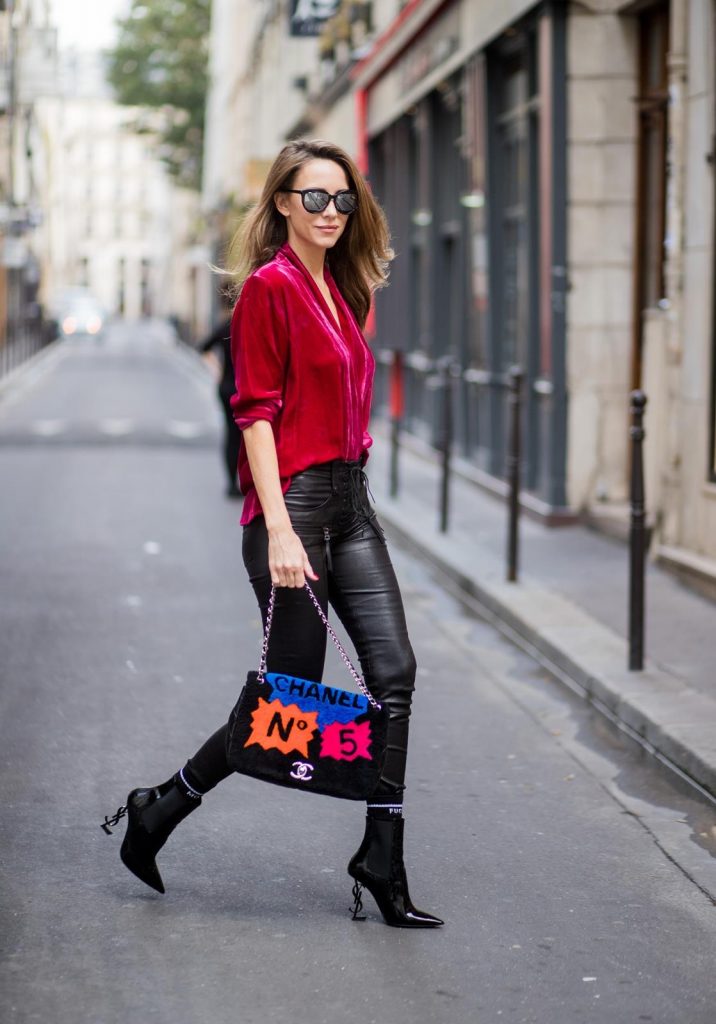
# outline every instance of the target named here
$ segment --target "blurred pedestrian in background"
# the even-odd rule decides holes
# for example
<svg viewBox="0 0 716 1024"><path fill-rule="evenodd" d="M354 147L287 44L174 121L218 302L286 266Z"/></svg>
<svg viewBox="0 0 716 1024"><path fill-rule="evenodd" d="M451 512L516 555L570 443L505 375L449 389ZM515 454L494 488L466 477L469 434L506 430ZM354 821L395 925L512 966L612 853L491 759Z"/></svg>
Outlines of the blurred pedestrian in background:
<svg viewBox="0 0 716 1024"><path fill-rule="evenodd" d="M232 361L230 335L233 304L231 297L226 291L222 291L220 320L206 339L199 343L198 351L203 355L217 377L217 391L224 415L225 423L223 450L227 479L226 496L232 499L241 498L241 493L237 481L238 461L241 438L241 433L235 421L230 402L236 391Z"/></svg>

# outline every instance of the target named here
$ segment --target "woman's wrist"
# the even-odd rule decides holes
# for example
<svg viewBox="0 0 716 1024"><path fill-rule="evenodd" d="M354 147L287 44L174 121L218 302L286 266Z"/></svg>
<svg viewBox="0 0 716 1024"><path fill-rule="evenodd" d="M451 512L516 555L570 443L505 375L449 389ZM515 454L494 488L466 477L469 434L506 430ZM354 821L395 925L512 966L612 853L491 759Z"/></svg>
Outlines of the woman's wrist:
<svg viewBox="0 0 716 1024"><path fill-rule="evenodd" d="M266 528L269 536L274 536L292 528L290 519L286 513L272 517L265 515Z"/></svg>

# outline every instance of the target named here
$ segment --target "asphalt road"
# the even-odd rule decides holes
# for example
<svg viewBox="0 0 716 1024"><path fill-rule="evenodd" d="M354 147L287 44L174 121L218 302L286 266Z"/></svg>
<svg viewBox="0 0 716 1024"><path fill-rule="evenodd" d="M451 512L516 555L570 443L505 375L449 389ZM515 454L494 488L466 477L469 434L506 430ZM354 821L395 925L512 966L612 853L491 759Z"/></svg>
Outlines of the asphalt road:
<svg viewBox="0 0 716 1024"><path fill-rule="evenodd" d="M42 1021L54 1024L277 1024L295 1020L323 1024L482 1024L486 1022L715 1024L716 808L553 681L535 662L462 607L426 568L392 544L419 664L406 805L406 858L414 901L448 922L440 932L409 932L386 928L367 895L368 920L352 923L347 862L363 834L361 806L296 794L237 777L226 780L176 832L158 859L168 892L162 897L140 884L118 861L121 832L107 838L98 826L134 786L163 782L227 716L247 669L256 666L260 641L259 616L241 564L238 506L225 500L212 384L196 363L148 324L113 329L101 343L74 342L58 349L0 396L0 749L2 894L0 1004L1 1024ZM346 686L340 661L331 652L326 677Z"/></svg>

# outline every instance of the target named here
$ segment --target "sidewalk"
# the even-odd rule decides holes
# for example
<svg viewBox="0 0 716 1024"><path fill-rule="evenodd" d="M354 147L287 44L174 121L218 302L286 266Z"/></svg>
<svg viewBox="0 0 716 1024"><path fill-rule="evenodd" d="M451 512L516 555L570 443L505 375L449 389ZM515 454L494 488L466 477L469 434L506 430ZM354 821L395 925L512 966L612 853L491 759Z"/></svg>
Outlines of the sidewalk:
<svg viewBox="0 0 716 1024"><path fill-rule="evenodd" d="M716 608L655 565L648 566L646 588L646 666L643 672L628 672L628 548L581 525L548 529L523 515L520 528L520 583L505 583L507 507L500 501L454 474L451 483L449 531L442 535L438 529L439 465L434 461L403 446L400 452L400 489L397 499L388 497L389 441L380 424L367 468L382 523L441 570L497 620L511 628L550 663L578 684L595 704L603 706L661 754L716 796Z"/></svg>

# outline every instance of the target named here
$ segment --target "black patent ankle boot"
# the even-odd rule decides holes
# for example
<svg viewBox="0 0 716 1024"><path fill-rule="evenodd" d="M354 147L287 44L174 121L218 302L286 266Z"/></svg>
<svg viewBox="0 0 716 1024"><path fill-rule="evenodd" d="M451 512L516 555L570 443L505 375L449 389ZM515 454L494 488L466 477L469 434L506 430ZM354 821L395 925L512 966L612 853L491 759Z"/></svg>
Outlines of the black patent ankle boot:
<svg viewBox="0 0 716 1024"><path fill-rule="evenodd" d="M363 886L371 892L387 924L395 927L416 928L431 928L445 924L441 919L418 909L413 905L409 895L407 877L403 859L403 844L404 822L402 817L384 820L367 815L365 835L361 846L348 865L348 873L356 880L353 888L354 904L351 912L354 920L361 920L362 901L361 896Z"/></svg>
<svg viewBox="0 0 716 1024"><path fill-rule="evenodd" d="M178 786L175 777L158 787L145 789L136 789L129 793L126 807L119 809L112 819L106 818L102 826L107 833L112 834L109 826L114 825L127 813L128 817L127 831L120 850L120 857L125 866L143 882L160 893L165 893L165 888L155 861L156 856L178 824L201 804L201 796L189 796L183 787Z"/></svg>

